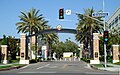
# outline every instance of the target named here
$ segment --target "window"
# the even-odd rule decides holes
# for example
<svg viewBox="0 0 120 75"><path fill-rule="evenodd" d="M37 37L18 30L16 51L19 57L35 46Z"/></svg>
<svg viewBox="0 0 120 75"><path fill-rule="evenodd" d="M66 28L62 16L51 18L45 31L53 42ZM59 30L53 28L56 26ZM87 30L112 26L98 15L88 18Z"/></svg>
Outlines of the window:
<svg viewBox="0 0 120 75"><path fill-rule="evenodd" d="M98 56L98 52L95 52L95 58L99 57Z"/></svg>
<svg viewBox="0 0 120 75"><path fill-rule="evenodd" d="M118 23L118 15L115 19L115 24Z"/></svg>
<svg viewBox="0 0 120 75"><path fill-rule="evenodd" d="M119 21L120 19L120 13L119 15Z"/></svg>
<svg viewBox="0 0 120 75"><path fill-rule="evenodd" d="M116 28L118 25L119 24L116 24Z"/></svg>
<svg viewBox="0 0 120 75"><path fill-rule="evenodd" d="M114 24L114 19L112 22L112 27Z"/></svg>
<svg viewBox="0 0 120 75"><path fill-rule="evenodd" d="M109 25L109 28L111 28L111 22Z"/></svg>

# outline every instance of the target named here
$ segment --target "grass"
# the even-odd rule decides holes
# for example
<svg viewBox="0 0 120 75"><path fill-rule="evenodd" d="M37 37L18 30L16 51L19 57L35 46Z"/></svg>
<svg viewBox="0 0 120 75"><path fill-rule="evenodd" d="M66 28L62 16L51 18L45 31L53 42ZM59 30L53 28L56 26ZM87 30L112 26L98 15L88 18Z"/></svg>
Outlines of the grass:
<svg viewBox="0 0 120 75"><path fill-rule="evenodd" d="M24 66L24 64L14 64L10 65L0 66L0 69L10 68L11 67L15 67Z"/></svg>
<svg viewBox="0 0 120 75"><path fill-rule="evenodd" d="M116 62L118 63L115 63L115 65L120 65L120 62Z"/></svg>
<svg viewBox="0 0 120 75"><path fill-rule="evenodd" d="M8 66L0 66L0 69L9 68L13 66L10 65Z"/></svg>
<svg viewBox="0 0 120 75"><path fill-rule="evenodd" d="M94 66L100 68L105 66L102 64L94 64Z"/></svg>

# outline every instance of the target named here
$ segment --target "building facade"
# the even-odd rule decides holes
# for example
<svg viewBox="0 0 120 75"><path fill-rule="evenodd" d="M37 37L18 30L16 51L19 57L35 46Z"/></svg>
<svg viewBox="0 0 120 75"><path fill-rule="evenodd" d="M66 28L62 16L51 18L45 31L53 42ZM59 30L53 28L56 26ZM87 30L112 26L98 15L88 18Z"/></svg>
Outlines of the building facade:
<svg viewBox="0 0 120 75"><path fill-rule="evenodd" d="M112 15L108 18L107 22L109 26L109 28L110 30L117 27L120 27L120 6L119 6Z"/></svg>

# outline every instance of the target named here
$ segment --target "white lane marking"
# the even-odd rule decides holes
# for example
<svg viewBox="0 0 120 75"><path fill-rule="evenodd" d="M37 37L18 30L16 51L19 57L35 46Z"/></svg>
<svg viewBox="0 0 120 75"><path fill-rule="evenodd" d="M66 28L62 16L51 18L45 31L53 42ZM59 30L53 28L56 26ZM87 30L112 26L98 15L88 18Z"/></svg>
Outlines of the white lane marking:
<svg viewBox="0 0 120 75"><path fill-rule="evenodd" d="M49 66L51 64L49 64L36 68L39 69Z"/></svg>
<svg viewBox="0 0 120 75"><path fill-rule="evenodd" d="M18 72L21 73L57 73L55 72Z"/></svg>
<svg viewBox="0 0 120 75"><path fill-rule="evenodd" d="M57 66L51 66L48 68L57 68Z"/></svg>

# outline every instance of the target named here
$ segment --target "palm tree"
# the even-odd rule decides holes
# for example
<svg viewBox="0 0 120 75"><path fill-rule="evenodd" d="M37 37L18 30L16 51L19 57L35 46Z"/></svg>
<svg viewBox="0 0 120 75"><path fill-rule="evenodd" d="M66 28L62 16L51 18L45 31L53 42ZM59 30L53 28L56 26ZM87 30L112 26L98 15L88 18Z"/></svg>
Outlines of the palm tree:
<svg viewBox="0 0 120 75"><path fill-rule="evenodd" d="M40 40L44 40L47 45L48 43L49 47L49 56L51 59L51 54L52 50L51 47L52 49L52 44L55 43L57 43L59 38L58 39L58 35L56 33L52 33L48 34L43 34L39 36L43 38ZM46 28L47 29L50 27Z"/></svg>
<svg viewBox="0 0 120 75"><path fill-rule="evenodd" d="M93 36L92 38L94 32L99 32L100 34L103 30L103 25L99 22L88 17L86 17L89 16L95 18L101 21L101 18L103 17L93 17L92 14L93 13L94 13L93 7L92 9L87 8L89 9L84 9L85 14L84 12L84 15L80 15L81 14L76 15L78 16L78 20L79 22L77 24L77 31L79 32L81 32L86 35L81 35L77 34L76 36L76 40L79 41L81 42L79 43L83 42L86 46L84 46L88 48L89 43L91 48L93 48L91 47L92 45L92 40ZM92 50L93 49L91 49L91 53L93 53ZM88 16L84 16L85 15L87 15Z"/></svg>
<svg viewBox="0 0 120 75"><path fill-rule="evenodd" d="M29 32L29 35L33 33L31 32L36 32L40 30L43 30L44 28L44 26L46 26L48 22L47 20L46 22L42 14L38 15L39 11L40 10L35 11L37 10L32 8L29 12L21 12L21 15L19 17L21 22L16 23L17 27L18 33L20 32L24 32L23 33Z"/></svg>
<svg viewBox="0 0 120 75"><path fill-rule="evenodd" d="M18 32L19 34L19 32L26 33L28 32L30 36L32 33L35 33L40 30L43 30L45 26L47 26L48 21L45 21L45 20L42 14L38 15L39 12L40 11L33 8L28 12L21 12L21 15L19 16L20 20L20 22L16 23ZM31 54L31 50L30 53L30 61L32 59ZM31 49L31 42L30 44L30 51ZM30 37L30 42L32 40Z"/></svg>

